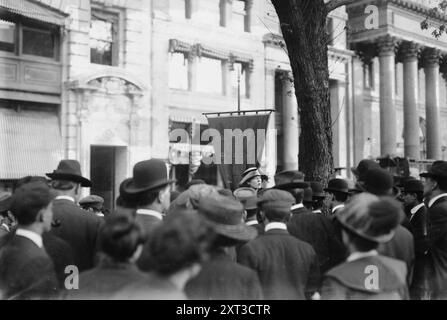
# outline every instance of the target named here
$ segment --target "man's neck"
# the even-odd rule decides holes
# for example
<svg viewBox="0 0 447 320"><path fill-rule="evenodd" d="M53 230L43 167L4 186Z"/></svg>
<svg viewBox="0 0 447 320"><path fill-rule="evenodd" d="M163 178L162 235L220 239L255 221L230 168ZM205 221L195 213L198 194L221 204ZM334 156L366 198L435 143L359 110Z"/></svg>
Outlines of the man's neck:
<svg viewBox="0 0 447 320"><path fill-rule="evenodd" d="M57 197L68 197L72 198L75 202L77 201L77 197L75 193L71 191L72 192L68 192L60 191L58 189L57 193Z"/></svg>
<svg viewBox="0 0 447 320"><path fill-rule="evenodd" d="M20 225L17 226L17 229L20 229L28 231L41 235L43 234L43 228L41 224L35 223L34 224L26 226Z"/></svg>
<svg viewBox="0 0 447 320"><path fill-rule="evenodd" d="M138 208L138 209L149 210L155 211L161 213L162 213L162 209L161 206L160 206L156 204L150 204L150 205L139 207Z"/></svg>
<svg viewBox="0 0 447 320"><path fill-rule="evenodd" d="M436 190L433 190L428 198L429 198L429 200L433 199L433 198L437 197L437 196L442 194L446 192L439 189L434 189Z"/></svg>

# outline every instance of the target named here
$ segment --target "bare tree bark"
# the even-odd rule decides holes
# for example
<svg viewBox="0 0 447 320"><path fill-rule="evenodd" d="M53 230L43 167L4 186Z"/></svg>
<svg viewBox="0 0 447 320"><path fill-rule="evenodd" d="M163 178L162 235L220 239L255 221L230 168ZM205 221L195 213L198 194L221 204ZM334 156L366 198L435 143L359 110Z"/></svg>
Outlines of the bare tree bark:
<svg viewBox="0 0 447 320"><path fill-rule="evenodd" d="M326 32L326 20L328 12L327 7L323 0L271 0L274 6L280 21L282 33L287 47L294 78L294 83L301 124L299 164L300 170L306 174L306 179L327 182L333 170L332 139L328 61L328 36Z"/></svg>

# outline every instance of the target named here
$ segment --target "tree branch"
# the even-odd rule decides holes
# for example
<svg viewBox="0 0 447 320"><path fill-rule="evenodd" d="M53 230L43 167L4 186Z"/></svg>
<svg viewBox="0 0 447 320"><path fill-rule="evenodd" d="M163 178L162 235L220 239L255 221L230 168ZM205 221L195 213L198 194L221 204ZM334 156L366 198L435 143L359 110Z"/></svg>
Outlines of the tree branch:
<svg viewBox="0 0 447 320"><path fill-rule="evenodd" d="M348 5L355 2L357 0L332 0L327 3L326 2L326 6L327 12L330 12L338 8L339 7L346 5Z"/></svg>

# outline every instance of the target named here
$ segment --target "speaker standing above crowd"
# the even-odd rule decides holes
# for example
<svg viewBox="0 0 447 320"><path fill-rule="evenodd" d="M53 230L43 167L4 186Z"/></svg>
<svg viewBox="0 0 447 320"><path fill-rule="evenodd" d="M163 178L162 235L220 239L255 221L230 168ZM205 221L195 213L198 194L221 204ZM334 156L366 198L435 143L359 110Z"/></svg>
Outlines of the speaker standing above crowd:
<svg viewBox="0 0 447 320"><path fill-rule="evenodd" d="M266 188L267 176L255 167L242 171L240 187L233 191L209 185L201 180L192 180L183 192L171 192L176 181L169 179L164 161L154 159L136 163L132 177L122 182L116 210L110 213L103 208L104 199L93 195L80 200L81 188L91 186L91 182L82 175L80 164L74 160L63 160L56 169L46 177L25 177L19 181L13 193L0 193L0 298L5 299L209 299L217 300L306 299L447 299L447 162L438 161L418 177L395 182L390 173L373 160L363 160L353 170L355 181L334 178L325 186L319 181L308 181L300 171L287 171L276 174L274 188Z"/></svg>

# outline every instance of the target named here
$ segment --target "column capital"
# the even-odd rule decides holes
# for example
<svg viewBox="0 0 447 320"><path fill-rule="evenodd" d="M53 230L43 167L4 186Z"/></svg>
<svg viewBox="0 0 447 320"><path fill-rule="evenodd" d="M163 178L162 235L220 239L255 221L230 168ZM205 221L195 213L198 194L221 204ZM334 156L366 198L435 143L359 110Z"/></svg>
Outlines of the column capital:
<svg viewBox="0 0 447 320"><path fill-rule="evenodd" d="M406 61L413 61L417 60L420 52L421 46L414 42L404 41L400 47L403 60Z"/></svg>
<svg viewBox="0 0 447 320"><path fill-rule="evenodd" d="M245 8L247 11L251 9L253 6L253 0L245 0Z"/></svg>
<svg viewBox="0 0 447 320"><path fill-rule="evenodd" d="M386 35L379 38L377 43L379 56L388 56L395 55L395 53L399 43L396 38L389 35Z"/></svg>
<svg viewBox="0 0 447 320"><path fill-rule="evenodd" d="M425 48L422 52L422 56L423 66L426 67L433 67L439 65L441 56L441 54L440 50L433 48Z"/></svg>
<svg viewBox="0 0 447 320"><path fill-rule="evenodd" d="M377 56L377 46L372 44L366 43L355 43L357 44L353 44L352 48L355 52L361 61L365 64L370 64L373 58Z"/></svg>

